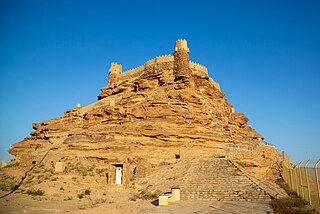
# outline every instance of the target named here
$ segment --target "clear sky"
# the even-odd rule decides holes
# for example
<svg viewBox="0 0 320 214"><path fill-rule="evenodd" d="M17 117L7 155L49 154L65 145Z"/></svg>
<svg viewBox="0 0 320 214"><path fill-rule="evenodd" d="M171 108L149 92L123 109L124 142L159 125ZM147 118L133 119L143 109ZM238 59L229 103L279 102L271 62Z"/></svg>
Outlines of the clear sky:
<svg viewBox="0 0 320 214"><path fill-rule="evenodd" d="M209 73L220 85L228 100L235 106L235 110L247 115L252 126L265 137L266 141L273 144L280 150L284 150L291 156L294 163L307 158L320 158L320 115L318 111L320 104L320 1L283 1L279 0L225 1L169 1L82 1L0 0L0 84L1 88L0 135L0 161L12 158L6 152L12 144L28 136L32 129L31 124L63 115L64 111L74 107L78 103L86 105L96 101L101 88L107 84L109 64L114 61L122 63L124 70L139 66L148 60L160 55L172 53L175 41L179 38L187 38L191 60L201 63L209 69Z"/></svg>

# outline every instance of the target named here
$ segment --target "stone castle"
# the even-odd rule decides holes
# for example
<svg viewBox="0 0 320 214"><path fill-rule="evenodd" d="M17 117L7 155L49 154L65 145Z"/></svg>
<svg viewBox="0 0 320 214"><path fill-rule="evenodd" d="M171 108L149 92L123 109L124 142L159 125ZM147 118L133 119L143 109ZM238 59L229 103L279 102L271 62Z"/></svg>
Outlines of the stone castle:
<svg viewBox="0 0 320 214"><path fill-rule="evenodd" d="M101 89L97 102L82 107L78 106L65 112L63 116L38 123L33 124L34 131L22 141L13 145L9 152L16 157L15 162L19 162L21 167L28 167L44 162L49 167L58 166L61 179L80 174L78 168L96 170L91 175L97 181L92 187L110 189L114 188L135 189L145 193L156 194L166 191L173 186L181 188L182 198L189 199L249 199L253 196L257 199L264 199L269 197L265 191L253 184L252 180L243 175L244 170L259 176L274 177L279 171L280 154L275 147L263 142L263 136L248 125L248 118L242 113L235 112L232 104L227 101L224 94L220 89L220 85L208 76L208 69L202 65L189 60L189 50L186 40L180 39L175 43L173 55L160 56L148 61L142 66L123 72L121 64L111 63L107 86ZM232 189L227 180L238 183L244 191ZM217 191L206 192L208 185ZM227 187L219 190L216 185ZM215 176L217 180L207 180ZM222 179L229 175L230 179ZM192 187L192 182L198 183Z"/></svg>
<svg viewBox="0 0 320 214"><path fill-rule="evenodd" d="M198 76L201 78L206 78L210 80L214 87L220 90L220 85L208 76L208 69L204 66L198 63L189 60L189 49L187 46L187 41L183 39L180 39L176 41L174 49L174 54L159 56L151 60L149 60L143 65L133 69L127 70L129 71L122 72L122 65L114 62L111 64L109 72L108 85L109 86L120 84L123 82L131 80L138 77L143 74L144 71L161 69L164 67L166 68L168 73L167 75L173 78L179 79L180 77L193 75ZM102 89L102 93L99 95L99 99L101 99L108 95L108 92L104 89ZM182 61L185 64L181 64Z"/></svg>

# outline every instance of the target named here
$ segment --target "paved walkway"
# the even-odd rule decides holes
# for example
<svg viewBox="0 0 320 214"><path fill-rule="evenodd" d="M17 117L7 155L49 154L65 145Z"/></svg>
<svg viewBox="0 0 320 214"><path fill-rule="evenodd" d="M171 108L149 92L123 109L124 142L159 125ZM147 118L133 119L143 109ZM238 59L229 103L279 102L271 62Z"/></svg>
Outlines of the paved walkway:
<svg viewBox="0 0 320 214"><path fill-rule="evenodd" d="M262 214L273 213L271 206L268 202L258 202L236 201L232 201L228 202L224 201L223 202L215 201L180 201L169 204L168 206L156 206L152 209L138 213L141 214Z"/></svg>

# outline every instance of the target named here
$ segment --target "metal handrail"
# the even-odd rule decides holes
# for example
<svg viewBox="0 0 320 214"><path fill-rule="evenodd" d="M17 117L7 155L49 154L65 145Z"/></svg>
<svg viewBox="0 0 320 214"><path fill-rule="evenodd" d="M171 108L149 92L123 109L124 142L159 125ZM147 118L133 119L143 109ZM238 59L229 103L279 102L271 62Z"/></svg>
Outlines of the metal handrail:
<svg viewBox="0 0 320 214"><path fill-rule="evenodd" d="M265 144L265 145L275 147L273 144L268 143L264 141L260 141L262 142L258 142L255 146L239 145L231 144L227 144L227 148L230 148L228 149L232 148L242 150L256 150L260 145Z"/></svg>

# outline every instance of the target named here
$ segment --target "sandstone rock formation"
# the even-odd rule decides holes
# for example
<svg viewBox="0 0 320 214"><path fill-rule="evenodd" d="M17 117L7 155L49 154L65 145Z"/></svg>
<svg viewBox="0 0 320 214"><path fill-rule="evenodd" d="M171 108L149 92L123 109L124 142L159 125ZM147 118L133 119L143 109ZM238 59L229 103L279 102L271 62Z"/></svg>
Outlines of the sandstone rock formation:
<svg viewBox="0 0 320 214"><path fill-rule="evenodd" d="M189 50L186 40L181 39L176 42L173 55L160 56L148 61L140 67L123 72L120 64L112 63L109 72L109 78L107 86L102 89L98 97L98 101L89 105L68 110L60 117L38 123L33 124L34 131L22 141L13 145L9 152L16 157L16 161L20 162L20 166L30 166L43 160L52 163L60 161L72 162L81 159L86 160L86 165L94 164L100 169L105 169L106 182L113 186L117 168L121 167L123 175L122 183L127 187L134 187L134 179L149 176L153 168L188 158L230 157L248 167L265 167L264 173L270 172L270 168L276 169L280 157L277 150L273 147L262 143L263 136L255 131L248 123L248 119L244 114L235 112L232 104L228 102L218 83L209 77L207 68L189 60Z"/></svg>

